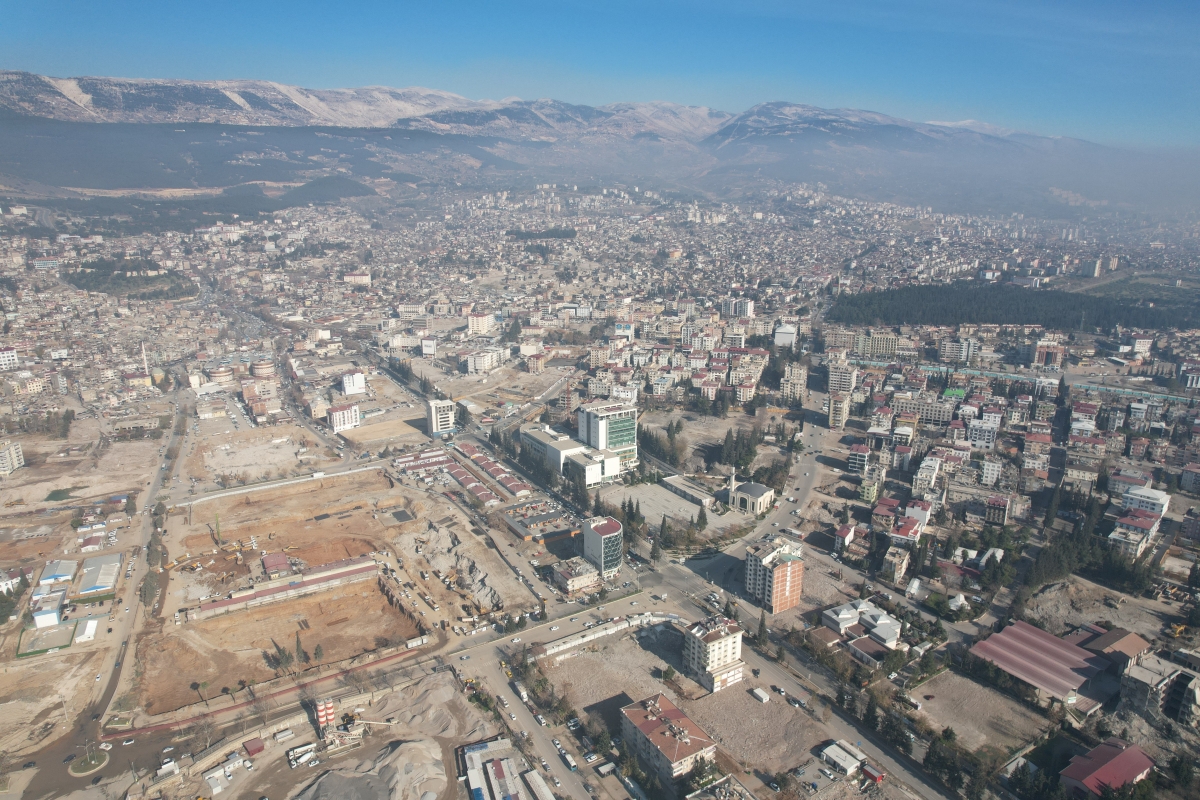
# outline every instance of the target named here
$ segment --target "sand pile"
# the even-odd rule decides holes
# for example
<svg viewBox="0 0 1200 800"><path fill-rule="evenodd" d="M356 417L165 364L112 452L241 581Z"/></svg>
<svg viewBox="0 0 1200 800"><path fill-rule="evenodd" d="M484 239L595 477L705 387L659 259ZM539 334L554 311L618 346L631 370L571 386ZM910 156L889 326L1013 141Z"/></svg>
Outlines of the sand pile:
<svg viewBox="0 0 1200 800"><path fill-rule="evenodd" d="M351 766L330 770L297 794L293 800L436 800L448 786L448 772L454 765L443 762L441 741L455 745L485 738L494 732L476 709L467 702L448 673L439 673L377 699L372 705L367 716L372 719L391 719L402 724L391 726L376 726L374 735L393 739L374 756Z"/></svg>
<svg viewBox="0 0 1200 800"><path fill-rule="evenodd" d="M455 574L457 586L470 593L478 604L484 608L502 608L501 595L489 584L489 574L472 558L465 553L460 538L448 529L439 526L435 526L425 533L426 541L423 552L429 564L444 575Z"/></svg>
<svg viewBox="0 0 1200 800"><path fill-rule="evenodd" d="M372 760L363 761L355 767L340 768L325 773L296 796L296 800L421 800L428 797L438 797L448 784L439 744L434 741L426 739L416 741L391 743Z"/></svg>
<svg viewBox="0 0 1200 800"><path fill-rule="evenodd" d="M370 717L381 719L393 718L403 724L389 729L390 734L398 738L410 738L414 736L427 736L471 740L488 736L488 725L472 705L467 702L448 673L440 673L426 678L412 685L386 695L373 702Z"/></svg>

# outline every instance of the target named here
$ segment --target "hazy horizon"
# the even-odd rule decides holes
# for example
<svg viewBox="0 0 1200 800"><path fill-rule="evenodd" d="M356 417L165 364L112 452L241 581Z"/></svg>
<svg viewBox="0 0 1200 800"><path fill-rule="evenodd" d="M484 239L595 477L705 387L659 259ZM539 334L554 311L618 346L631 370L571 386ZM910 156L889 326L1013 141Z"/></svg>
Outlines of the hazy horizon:
<svg viewBox="0 0 1200 800"><path fill-rule="evenodd" d="M4 68L60 77L88 76L191 80L267 80L315 89L424 86L474 99L543 98L596 106L620 102L664 101L737 113L768 100L872 111L912 121L977 121L1001 128L1144 149L1200 146L1200 54L1194 44L1200 25L1200 9L1174 2L1130 8L1118 3L951 3L923 0L900 9L874 2L851 8L812 3L662 3L646 8L618 2L599 10L583 4L461 4L455 7L403 8L371 4L344 11L310 3L291 4L284 10L218 3L203 6L127 4L118 13L76 2L38 9L7 2L0 42L6 54Z"/></svg>

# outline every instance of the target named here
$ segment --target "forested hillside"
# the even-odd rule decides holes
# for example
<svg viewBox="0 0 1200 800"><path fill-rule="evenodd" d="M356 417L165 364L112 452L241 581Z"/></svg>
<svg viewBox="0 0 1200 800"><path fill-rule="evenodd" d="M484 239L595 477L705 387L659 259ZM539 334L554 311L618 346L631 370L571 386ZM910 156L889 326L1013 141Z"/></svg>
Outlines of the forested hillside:
<svg viewBox="0 0 1200 800"><path fill-rule="evenodd" d="M933 286L914 286L879 292L840 296L826 316L826 321L852 325L952 325L965 323L982 324L1039 324L1051 329L1070 330L1103 328L1110 329L1117 325L1140 328L1190 328L1200 324L1200 312L1190 303L1166 308L1122 302L1109 298L1051 290L1038 290L999 285L960 284Z"/></svg>

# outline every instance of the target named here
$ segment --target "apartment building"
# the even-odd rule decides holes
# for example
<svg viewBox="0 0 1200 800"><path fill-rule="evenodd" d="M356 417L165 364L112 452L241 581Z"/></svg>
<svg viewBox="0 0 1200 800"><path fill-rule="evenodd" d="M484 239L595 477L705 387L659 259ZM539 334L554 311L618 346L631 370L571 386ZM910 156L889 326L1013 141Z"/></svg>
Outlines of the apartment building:
<svg viewBox="0 0 1200 800"><path fill-rule="evenodd" d="M743 631L736 622L720 615L716 615L697 622L685 630L683 649L684 670L712 693L742 681L744 664L741 658L741 643Z"/></svg>
<svg viewBox="0 0 1200 800"><path fill-rule="evenodd" d="M10 475L25 464L22 447L17 441L6 440L0 443L0 475L5 476Z"/></svg>
<svg viewBox="0 0 1200 800"><path fill-rule="evenodd" d="M430 437L436 437L445 433L452 432L455 428L456 418L455 403L450 400L428 399L426 403L427 407L427 429Z"/></svg>
<svg viewBox="0 0 1200 800"><path fill-rule="evenodd" d="M647 770L656 775L661 786L673 786L675 781L690 772L698 760L715 763L716 744L701 727L689 718L663 693L638 701L621 708L622 736Z"/></svg>
<svg viewBox="0 0 1200 800"><path fill-rule="evenodd" d="M844 363L831 363L828 367L828 390L831 395L835 393L850 395L856 387L859 373L857 367Z"/></svg>
<svg viewBox="0 0 1200 800"><path fill-rule="evenodd" d="M779 539L774 541L759 543L748 548L745 564L745 584L747 593L758 601L769 613L776 614L799 605L803 587L804 563L800 555L800 546Z"/></svg>
<svg viewBox="0 0 1200 800"><path fill-rule="evenodd" d="M830 394L828 401L828 427L832 430L839 430L845 427L850 415L850 397L840 394Z"/></svg>
<svg viewBox="0 0 1200 800"><path fill-rule="evenodd" d="M782 398L785 402L792 402L802 400L807 388L807 369L803 364L789 363L785 367L785 372L780 384L780 390Z"/></svg>
<svg viewBox="0 0 1200 800"><path fill-rule="evenodd" d="M335 434L358 427L361 423L360 407L356 403L331 406L327 412L327 419L332 429Z"/></svg>

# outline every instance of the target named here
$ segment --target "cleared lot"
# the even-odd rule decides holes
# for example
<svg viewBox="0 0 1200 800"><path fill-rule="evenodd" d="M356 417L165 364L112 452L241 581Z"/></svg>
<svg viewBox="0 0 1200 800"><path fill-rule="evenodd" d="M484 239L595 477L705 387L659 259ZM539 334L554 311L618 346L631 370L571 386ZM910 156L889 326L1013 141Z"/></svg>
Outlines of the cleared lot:
<svg viewBox="0 0 1200 800"><path fill-rule="evenodd" d="M662 691L713 737L723 751L749 768L771 773L794 767L811 757L810 749L833 734L804 711L778 701L761 704L748 693L759 684L750 677L731 688L690 701L658 678L663 668L671 665L677 672L682 666L680 655L681 636L665 626L659 631L651 629L636 639L631 634L616 640L602 640L596 647L564 660L558 667L544 666L546 675L579 711L600 715L613 731L619 730L619 707Z"/></svg>
<svg viewBox="0 0 1200 800"><path fill-rule="evenodd" d="M957 734L959 742L968 750L974 751L986 745L1007 751L1029 741L1050 724L1043 716L998 691L948 670L912 691L911 695L923 705L919 713L937 731L950 726Z"/></svg>

